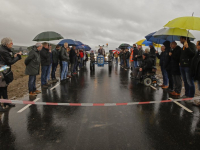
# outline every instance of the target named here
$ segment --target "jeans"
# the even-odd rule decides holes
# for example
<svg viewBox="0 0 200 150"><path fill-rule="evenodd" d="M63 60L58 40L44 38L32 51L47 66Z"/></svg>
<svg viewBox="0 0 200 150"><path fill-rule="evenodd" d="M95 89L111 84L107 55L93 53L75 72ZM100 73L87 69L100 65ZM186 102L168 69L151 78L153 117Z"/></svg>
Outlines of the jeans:
<svg viewBox="0 0 200 150"><path fill-rule="evenodd" d="M61 80L63 80L67 78L68 66L68 62L64 61L62 61L62 67Z"/></svg>
<svg viewBox="0 0 200 150"><path fill-rule="evenodd" d="M115 58L116 62L117 65L118 63L118 58Z"/></svg>
<svg viewBox="0 0 200 150"><path fill-rule="evenodd" d="M41 84L43 85L47 84L47 78L49 66L42 66L41 69L42 69L41 78Z"/></svg>
<svg viewBox="0 0 200 150"><path fill-rule="evenodd" d="M51 73L52 64L52 62L49 66L48 71L47 79L49 82Z"/></svg>
<svg viewBox="0 0 200 150"><path fill-rule="evenodd" d="M190 68L188 67L180 67L181 74L184 82L185 90L185 96L190 97L194 97L195 93L195 87L193 78L191 76L190 72Z"/></svg>
<svg viewBox="0 0 200 150"><path fill-rule="evenodd" d="M124 62L122 58L120 60L122 66L124 63Z"/></svg>
<svg viewBox="0 0 200 150"><path fill-rule="evenodd" d="M8 99L7 90L7 86L5 87L0 87L0 98L3 97L3 99Z"/></svg>
<svg viewBox="0 0 200 150"><path fill-rule="evenodd" d="M129 68L130 68L129 63L129 59L126 59L126 67Z"/></svg>
<svg viewBox="0 0 200 150"><path fill-rule="evenodd" d="M29 90L29 94L31 92L35 92L36 90L36 75L31 76L33 75L29 75L29 80L28 84Z"/></svg>
<svg viewBox="0 0 200 150"><path fill-rule="evenodd" d="M54 63L52 65L52 69L51 76L52 80L55 79L56 79L55 73L57 68L58 64Z"/></svg>
<svg viewBox="0 0 200 150"><path fill-rule="evenodd" d="M161 65L161 69L163 77L163 85L168 86L169 79L168 81L168 75L166 69L162 66Z"/></svg>
<svg viewBox="0 0 200 150"><path fill-rule="evenodd" d="M134 61L134 67L137 68L138 66L138 62L136 61Z"/></svg>
<svg viewBox="0 0 200 150"><path fill-rule="evenodd" d="M83 58L80 58L80 62L79 67L82 68L83 66Z"/></svg>

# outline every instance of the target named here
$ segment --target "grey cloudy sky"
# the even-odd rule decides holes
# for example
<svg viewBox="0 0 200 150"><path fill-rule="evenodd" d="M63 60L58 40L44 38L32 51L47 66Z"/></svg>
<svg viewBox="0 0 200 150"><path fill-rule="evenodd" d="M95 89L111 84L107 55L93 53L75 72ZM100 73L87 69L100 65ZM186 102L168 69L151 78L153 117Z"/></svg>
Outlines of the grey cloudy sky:
<svg viewBox="0 0 200 150"><path fill-rule="evenodd" d="M160 29L169 21L175 18L183 16L191 16L193 11L196 16L200 17L199 0L132 0L124 0L120 1L114 0L0 0L1 5L0 14L0 38L7 37L11 37L15 45L20 45L29 46L35 43L31 40L39 33L45 31L55 31L61 34L65 38L75 39L89 45L93 48L98 45L109 44L109 49L114 49L124 42L132 44L144 38L145 35ZM198 39L200 39L200 31L192 31L193 35ZM60 41L55 41L52 43L56 43Z"/></svg>

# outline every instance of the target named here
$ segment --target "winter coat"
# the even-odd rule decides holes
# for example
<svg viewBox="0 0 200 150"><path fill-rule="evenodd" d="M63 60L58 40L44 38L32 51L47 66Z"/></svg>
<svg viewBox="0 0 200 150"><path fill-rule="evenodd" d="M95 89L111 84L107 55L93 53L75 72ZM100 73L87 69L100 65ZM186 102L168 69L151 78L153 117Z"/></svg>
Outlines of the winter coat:
<svg viewBox="0 0 200 150"><path fill-rule="evenodd" d="M169 56L169 52L171 52L170 42L169 41L165 41L163 44L165 47L166 56L165 54L166 57L165 58L164 68L168 71L172 70L171 69L171 57Z"/></svg>
<svg viewBox="0 0 200 150"><path fill-rule="evenodd" d="M130 58L130 52L128 50L125 55L127 60L128 59Z"/></svg>
<svg viewBox="0 0 200 150"><path fill-rule="evenodd" d="M52 51L52 63L57 64L58 64L59 60L59 51L55 49Z"/></svg>
<svg viewBox="0 0 200 150"><path fill-rule="evenodd" d="M171 65L170 63L171 69L171 74L174 75L181 75L179 63L180 62L181 48L182 47L178 46L173 50L170 52L172 52L172 56L170 56L171 58L171 63L170 61Z"/></svg>
<svg viewBox="0 0 200 150"><path fill-rule="evenodd" d="M62 47L60 51L60 55L61 61L69 62L70 58L69 59L69 54L67 53L67 49L64 47Z"/></svg>
<svg viewBox="0 0 200 150"><path fill-rule="evenodd" d="M49 49L47 49L43 47L43 48L40 53L41 62L41 66L49 66L51 63L51 61Z"/></svg>
<svg viewBox="0 0 200 150"><path fill-rule="evenodd" d="M165 52L161 52L160 54L157 53L156 55L159 60L160 58L160 63L159 64L160 66L164 66L166 55L166 51L163 51Z"/></svg>
<svg viewBox="0 0 200 150"><path fill-rule="evenodd" d="M39 75L40 67L40 54L36 47L34 45L31 51L30 51L28 56L25 60L25 62L24 62L26 66L25 73L26 75L30 75L34 76L35 75Z"/></svg>
<svg viewBox="0 0 200 150"><path fill-rule="evenodd" d="M155 54L156 51L154 47L153 47L151 48L150 49L150 57L153 57L151 58L156 57L156 52Z"/></svg>
<svg viewBox="0 0 200 150"><path fill-rule="evenodd" d="M196 47L194 43L188 42L188 46L190 47L184 49L183 51L183 47L181 51L180 62L180 66L183 67L190 67L191 61L195 55L196 53Z"/></svg>
<svg viewBox="0 0 200 150"><path fill-rule="evenodd" d="M142 56L144 52L143 49L140 48L138 51L137 61L143 61L143 60Z"/></svg>
<svg viewBox="0 0 200 150"><path fill-rule="evenodd" d="M17 61L21 59L21 55L17 55L17 57L14 57L14 55L13 51L5 46L0 46L0 65L6 65L10 66L17 62Z"/></svg>
<svg viewBox="0 0 200 150"><path fill-rule="evenodd" d="M141 69L142 67L144 73L145 72L151 71L154 64L153 65L153 60L148 56L146 56L146 57L142 62Z"/></svg>
<svg viewBox="0 0 200 150"><path fill-rule="evenodd" d="M193 80L197 80L200 81L200 51L199 51L197 52L196 53L196 54L192 60L191 63L190 72L191 70L191 76L195 79Z"/></svg>
<svg viewBox="0 0 200 150"><path fill-rule="evenodd" d="M75 63L75 58L76 54L74 49L71 49L69 55L70 59L70 63L73 64Z"/></svg>
<svg viewBox="0 0 200 150"><path fill-rule="evenodd" d="M136 61L137 61L137 58L134 56L138 55L138 49L136 48L134 48L133 53L134 51L133 56L133 60Z"/></svg>

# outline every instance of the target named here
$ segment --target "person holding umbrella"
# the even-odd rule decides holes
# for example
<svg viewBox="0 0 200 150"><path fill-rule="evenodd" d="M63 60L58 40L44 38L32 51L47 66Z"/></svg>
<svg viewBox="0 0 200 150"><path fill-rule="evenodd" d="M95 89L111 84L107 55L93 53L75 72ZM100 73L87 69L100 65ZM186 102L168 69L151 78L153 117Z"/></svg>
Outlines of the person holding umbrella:
<svg viewBox="0 0 200 150"><path fill-rule="evenodd" d="M51 63L50 56L51 51L49 49L49 44L46 42L43 43L43 48L40 53L41 63L41 71L42 69L41 78L41 84L43 89L48 88L49 84L47 84L47 79L49 67Z"/></svg>
<svg viewBox="0 0 200 150"><path fill-rule="evenodd" d="M195 92L195 88L194 81L191 75L190 70L191 62L196 53L196 48L194 43L190 42L189 38L185 37L181 36L183 37L180 37L180 41L183 45L183 47L181 51L180 62L180 68L182 77L184 82L185 90L185 95L181 97L184 98L190 98L194 97Z"/></svg>

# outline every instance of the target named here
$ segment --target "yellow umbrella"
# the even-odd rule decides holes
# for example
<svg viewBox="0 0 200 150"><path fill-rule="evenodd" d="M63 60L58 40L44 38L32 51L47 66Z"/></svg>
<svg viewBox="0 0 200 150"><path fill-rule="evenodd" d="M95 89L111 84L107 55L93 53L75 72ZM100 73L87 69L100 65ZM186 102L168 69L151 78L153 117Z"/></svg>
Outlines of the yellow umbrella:
<svg viewBox="0 0 200 150"><path fill-rule="evenodd" d="M138 45L142 45L144 46L146 45L142 44L146 39L143 39L135 43Z"/></svg>
<svg viewBox="0 0 200 150"><path fill-rule="evenodd" d="M185 29L190 30L196 30L200 31L200 17L196 17L190 16L188 17L180 17L168 22L164 27L175 28Z"/></svg>
<svg viewBox="0 0 200 150"><path fill-rule="evenodd" d="M135 43L138 45L146 46L148 45L143 44L146 40L147 39L143 39ZM156 47L159 47L160 49L161 45L159 44L154 43L152 44ZM149 43L151 43L150 41Z"/></svg>

